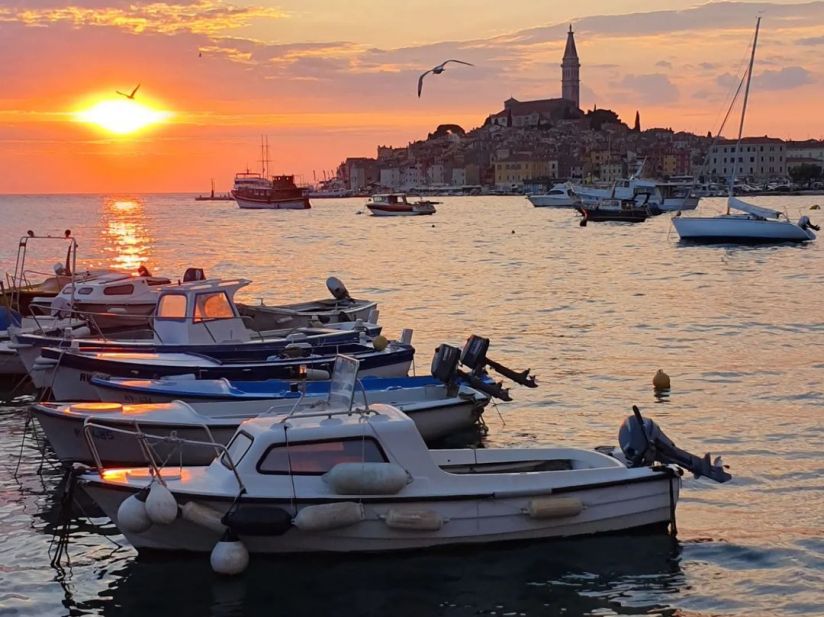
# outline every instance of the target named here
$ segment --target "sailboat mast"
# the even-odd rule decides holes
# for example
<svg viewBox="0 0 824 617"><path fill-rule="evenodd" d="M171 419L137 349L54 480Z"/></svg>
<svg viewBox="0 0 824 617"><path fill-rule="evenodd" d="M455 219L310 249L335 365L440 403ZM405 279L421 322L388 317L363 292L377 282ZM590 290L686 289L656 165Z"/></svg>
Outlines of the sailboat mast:
<svg viewBox="0 0 824 617"><path fill-rule="evenodd" d="M747 106L755 54L759 31L761 17L759 16L757 19L755 32L749 65L747 73L747 78L738 135L735 152L731 178L729 188L729 196L732 197L734 192L733 188L736 177L736 167L738 163L740 149ZM729 214L729 201L727 207L727 214Z"/></svg>

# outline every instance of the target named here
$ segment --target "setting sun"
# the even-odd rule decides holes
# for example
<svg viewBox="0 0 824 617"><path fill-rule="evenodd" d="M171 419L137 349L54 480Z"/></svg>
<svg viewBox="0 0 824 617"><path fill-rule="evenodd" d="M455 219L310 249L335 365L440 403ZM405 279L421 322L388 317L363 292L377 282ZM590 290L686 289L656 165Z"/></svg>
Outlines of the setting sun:
<svg viewBox="0 0 824 617"><path fill-rule="evenodd" d="M162 122L170 117L170 112L152 109L142 104L132 100L105 100L98 103L89 108L75 113L75 117L77 121L96 125L112 133L123 135L132 133L148 126Z"/></svg>

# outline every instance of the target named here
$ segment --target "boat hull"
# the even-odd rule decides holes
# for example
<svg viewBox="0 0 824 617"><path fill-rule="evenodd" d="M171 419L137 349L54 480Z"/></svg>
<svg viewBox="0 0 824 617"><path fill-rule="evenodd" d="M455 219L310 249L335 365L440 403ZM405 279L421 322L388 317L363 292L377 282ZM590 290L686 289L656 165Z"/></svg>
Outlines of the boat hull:
<svg viewBox="0 0 824 617"><path fill-rule="evenodd" d="M359 497L364 506L365 519L359 523L336 529L310 532L291 527L281 536L239 536L249 553L377 552L569 537L609 533L652 527L664 528L678 499L680 481L664 471L645 474L625 481L590 487L564 487L551 493L581 500L585 507L579 514L554 518L532 518L526 512L533 496L498 497L498 493L480 496L442 497L402 499L395 497ZM220 534L179 518L170 525L154 525L143 534L121 530L136 548L172 551L210 552L220 538ZM117 521L117 510L121 502L136 491L130 487L87 481L80 484L112 520ZM433 531L391 528L385 521L390 509L436 512L444 522L441 528ZM221 498L178 494L178 504L191 500L222 513L227 513L235 496ZM273 510L299 510L318 501L255 499L242 500ZM342 501L346 498L328 498L320 502Z"/></svg>
<svg viewBox="0 0 824 617"><path fill-rule="evenodd" d="M574 208L579 203L578 201L568 197L559 197L547 195L529 195L527 198L534 207L547 207L570 208Z"/></svg>
<svg viewBox="0 0 824 617"><path fill-rule="evenodd" d="M99 395L91 380L97 372L113 376L145 378L153 379L170 375L192 374L203 379L216 379L223 378L244 380L281 379L296 379L302 367L325 371L331 375L335 355L278 362L247 364L221 364L213 361L200 364L188 364L184 362L150 364L141 362L138 356L133 361L117 362L108 362L70 355L62 355L56 350L45 349L44 353L55 351L50 357L36 361L30 374L36 387L51 389L54 400L71 401L99 401ZM411 366L414 349L408 348L381 354L369 354L358 357L361 361L359 375L382 377L399 377L407 374Z"/></svg>
<svg viewBox="0 0 824 617"><path fill-rule="evenodd" d="M9 341L0 341L0 376L24 376L27 372L22 361L16 350L9 347Z"/></svg>
<svg viewBox="0 0 824 617"><path fill-rule="evenodd" d="M433 206L426 207L408 206L382 206L368 205L367 207L374 216L409 216L430 215L435 214L436 210Z"/></svg>
<svg viewBox="0 0 824 617"><path fill-rule="evenodd" d="M311 206L308 197L301 197L282 199L274 199L270 200L262 199L256 199L235 195L234 198L239 208L244 209L276 209L299 210L310 209Z"/></svg>
<svg viewBox="0 0 824 617"><path fill-rule="evenodd" d="M762 243L805 242L815 239L815 235L811 230L803 229L796 224L785 220L768 220L739 215L724 215L716 217L673 217L672 222L681 240L702 243Z"/></svg>
<svg viewBox="0 0 824 617"><path fill-rule="evenodd" d="M144 433L159 437L172 437L200 441L213 441L222 445L228 444L243 419L281 408L286 412L292 411L296 403L294 399L280 400L262 401L258 404L241 403L241 407L222 404L228 414L234 410L242 410L244 414L210 421L209 417L203 417L200 424L175 422L164 423L159 421L141 422L139 418L114 420L105 418L95 418L93 413L86 414L98 425L91 429L98 455L105 466L145 466L147 462L138 442L133 436L109 430L98 426L102 424L133 431L139 426ZM434 441L476 425L489 399L467 400L449 398L438 401L426 401L419 403L397 404L398 408L407 413L425 440ZM86 442L83 431L84 415L76 414L68 415L48 406L33 406L33 411L58 458L65 463L79 462L94 465L95 461ZM217 451L212 447L191 444L180 450L176 446L149 440L158 461L170 458L185 466L204 466L212 462ZM373 403L391 401L391 394L380 397L371 397Z"/></svg>
<svg viewBox="0 0 824 617"><path fill-rule="evenodd" d="M324 325L357 320L368 321L371 311L377 308L377 302L362 300L354 300L350 302L323 301L289 306L261 306L238 304L238 309L244 319L249 318L247 326L254 330L260 331L289 328L311 327L319 322Z"/></svg>

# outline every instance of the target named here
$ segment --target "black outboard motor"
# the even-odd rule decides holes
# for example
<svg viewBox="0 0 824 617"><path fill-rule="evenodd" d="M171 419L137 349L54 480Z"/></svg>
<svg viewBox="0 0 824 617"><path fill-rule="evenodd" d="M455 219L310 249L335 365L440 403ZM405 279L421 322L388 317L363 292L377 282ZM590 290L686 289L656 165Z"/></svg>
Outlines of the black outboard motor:
<svg viewBox="0 0 824 617"><path fill-rule="evenodd" d="M345 300L351 300L351 297L345 285L337 277L328 277L326 283L327 288L336 300L342 301Z"/></svg>
<svg viewBox="0 0 824 617"><path fill-rule="evenodd" d="M480 378L475 372L467 373L458 369L458 363L462 352L457 348L446 344L442 344L436 348L431 368L432 375L447 385L450 390L456 385L458 376L474 388L488 394L493 397L506 401L512 401L508 388L503 388L502 383L490 383Z"/></svg>
<svg viewBox="0 0 824 617"><path fill-rule="evenodd" d="M183 282L197 281L206 280L205 272L202 268L198 268L190 267L185 270L183 277Z"/></svg>
<svg viewBox="0 0 824 617"><path fill-rule="evenodd" d="M468 339L461 354L461 363L470 368L474 375L482 372L485 366L489 366L493 370L519 384L527 387L534 388L538 385L535 380L535 377L529 375L530 369L524 371L518 372L508 368L486 357L489 346L491 340L475 335L471 335Z"/></svg>
<svg viewBox="0 0 824 617"><path fill-rule="evenodd" d="M700 458L677 447L663 432L655 422L650 419L643 419L637 406L633 406L634 415L626 418L619 430L619 444L631 467L647 466L656 462L678 465L694 473L696 477L704 476L721 483L728 481L732 476L725 469L719 457L711 462L709 453Z"/></svg>

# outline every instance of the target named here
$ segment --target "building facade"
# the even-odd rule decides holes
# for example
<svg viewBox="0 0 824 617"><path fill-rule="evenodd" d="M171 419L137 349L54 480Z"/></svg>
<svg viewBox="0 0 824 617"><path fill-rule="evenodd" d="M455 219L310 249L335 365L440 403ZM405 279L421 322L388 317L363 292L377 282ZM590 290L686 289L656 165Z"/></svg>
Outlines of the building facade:
<svg viewBox="0 0 824 617"><path fill-rule="evenodd" d="M785 178L787 174L786 145L782 139L766 137L744 137L736 154L736 140L721 140L710 148L708 168L710 176L722 179L728 178L734 173L736 177L743 180L747 178L762 180Z"/></svg>

